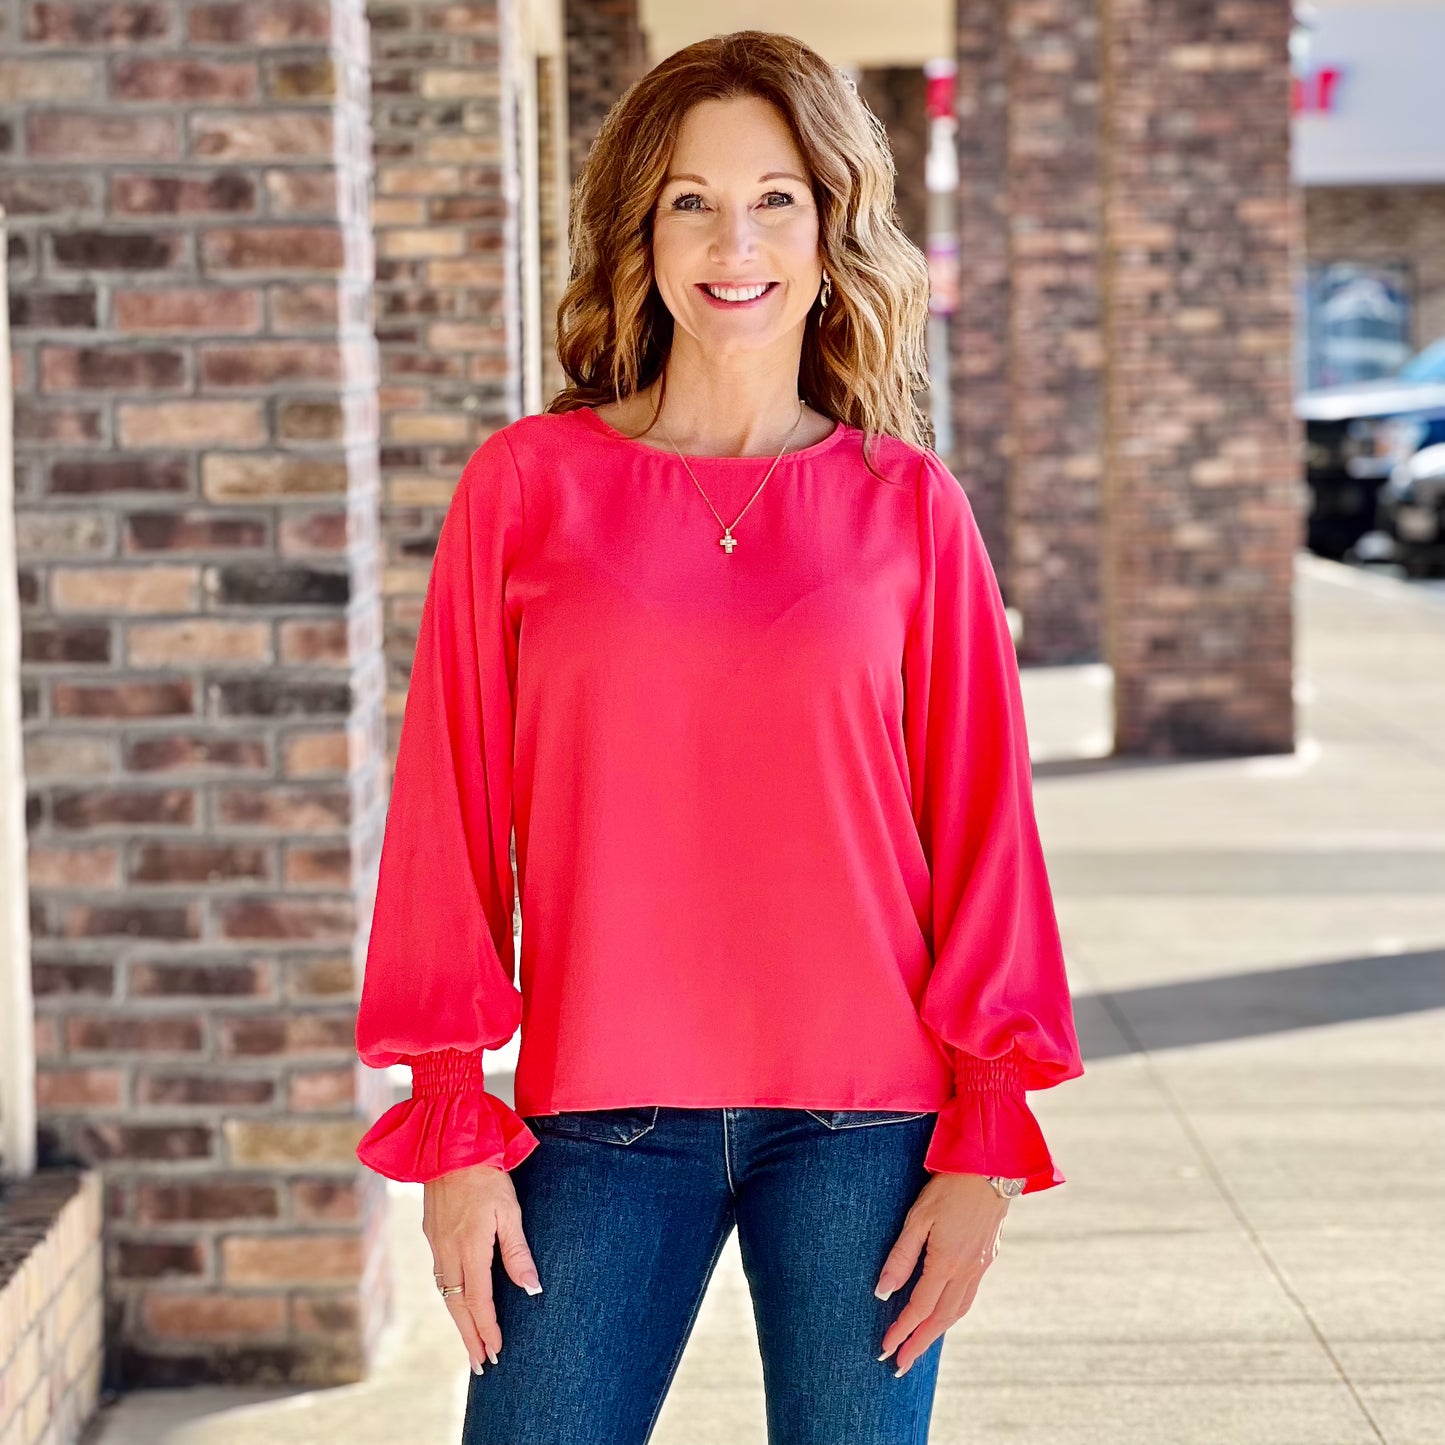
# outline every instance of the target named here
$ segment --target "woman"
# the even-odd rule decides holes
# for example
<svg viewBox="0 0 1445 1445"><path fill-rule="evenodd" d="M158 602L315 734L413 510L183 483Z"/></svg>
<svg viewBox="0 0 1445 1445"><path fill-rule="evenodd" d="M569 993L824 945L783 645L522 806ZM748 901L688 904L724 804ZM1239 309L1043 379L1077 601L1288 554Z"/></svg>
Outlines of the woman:
<svg viewBox="0 0 1445 1445"><path fill-rule="evenodd" d="M1063 1183L1023 1094L1082 1074L1059 937L1036 827L1017 668L1000 593L963 490L926 442L912 393L925 382L926 265L894 223L891 161L883 132L841 73L792 38L747 30L684 48L627 90L608 115L573 191L574 274L561 306L559 352L571 383L547 408L496 431L466 464L437 545L399 745L358 1026L358 1050L369 1065L411 1064L414 1096L385 1113L358 1147L363 1161L392 1178L425 1182L425 1223L439 1287L472 1359L466 1445L637 1445L649 1438L720 1251L735 1225L758 1326L771 1445L864 1445L926 1438L943 1332L971 1305L1012 1196ZM514 1110L482 1087L481 1050L504 1045L522 1027ZM511 828L523 914L519 988L513 981Z"/></svg>

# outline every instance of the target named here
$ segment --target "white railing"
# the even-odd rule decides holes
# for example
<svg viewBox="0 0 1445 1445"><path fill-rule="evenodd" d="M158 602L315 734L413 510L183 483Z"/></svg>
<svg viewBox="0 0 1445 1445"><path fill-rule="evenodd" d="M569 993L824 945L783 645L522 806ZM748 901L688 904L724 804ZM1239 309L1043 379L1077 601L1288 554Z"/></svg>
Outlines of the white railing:
<svg viewBox="0 0 1445 1445"><path fill-rule="evenodd" d="M6 268L7 234L4 212L0 209L0 1170L12 1176L30 1174L35 1168L36 1139L35 1120L34 1020L31 984L24 779L20 694L20 630L14 507L13 416Z"/></svg>

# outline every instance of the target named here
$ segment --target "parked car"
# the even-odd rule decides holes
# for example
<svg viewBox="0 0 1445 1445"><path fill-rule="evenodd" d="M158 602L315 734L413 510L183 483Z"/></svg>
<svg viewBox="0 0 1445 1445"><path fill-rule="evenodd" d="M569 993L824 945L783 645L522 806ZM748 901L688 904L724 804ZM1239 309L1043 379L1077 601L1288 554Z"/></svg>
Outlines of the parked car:
<svg viewBox="0 0 1445 1445"><path fill-rule="evenodd" d="M1389 561L1397 563L1413 578L1445 574L1445 441L1413 451L1396 464L1377 496L1375 527L1356 543L1350 554L1362 561Z"/></svg>
<svg viewBox="0 0 1445 1445"><path fill-rule="evenodd" d="M1297 397L1295 411L1305 424L1306 476L1310 497L1306 543L1311 551L1340 560L1376 524L1378 492L1397 464L1409 454L1445 440L1445 338L1440 338L1410 359L1393 376L1311 390Z"/></svg>

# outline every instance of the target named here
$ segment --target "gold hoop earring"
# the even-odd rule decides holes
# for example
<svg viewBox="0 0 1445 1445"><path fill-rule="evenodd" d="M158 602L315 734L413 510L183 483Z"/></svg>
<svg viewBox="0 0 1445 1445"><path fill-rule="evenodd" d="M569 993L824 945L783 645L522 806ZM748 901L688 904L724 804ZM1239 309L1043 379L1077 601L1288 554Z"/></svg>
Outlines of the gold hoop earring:
<svg viewBox="0 0 1445 1445"><path fill-rule="evenodd" d="M829 303L832 292L832 285L831 278L825 270L822 276L822 286L820 294L820 305L825 308Z"/></svg>

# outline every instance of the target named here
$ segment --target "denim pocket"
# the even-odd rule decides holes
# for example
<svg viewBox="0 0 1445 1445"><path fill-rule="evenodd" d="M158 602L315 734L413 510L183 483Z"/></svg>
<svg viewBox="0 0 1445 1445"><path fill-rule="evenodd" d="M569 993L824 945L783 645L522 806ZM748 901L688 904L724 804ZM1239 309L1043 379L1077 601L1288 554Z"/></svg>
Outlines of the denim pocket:
<svg viewBox="0 0 1445 1445"><path fill-rule="evenodd" d="M905 1111L866 1109L820 1110L808 1109L804 1111L831 1130L900 1122L919 1118L934 1111Z"/></svg>
<svg viewBox="0 0 1445 1445"><path fill-rule="evenodd" d="M632 1143L657 1125L659 1105L581 1110L563 1110L558 1113L528 1116L524 1120L535 1134L551 1134L625 1145Z"/></svg>

